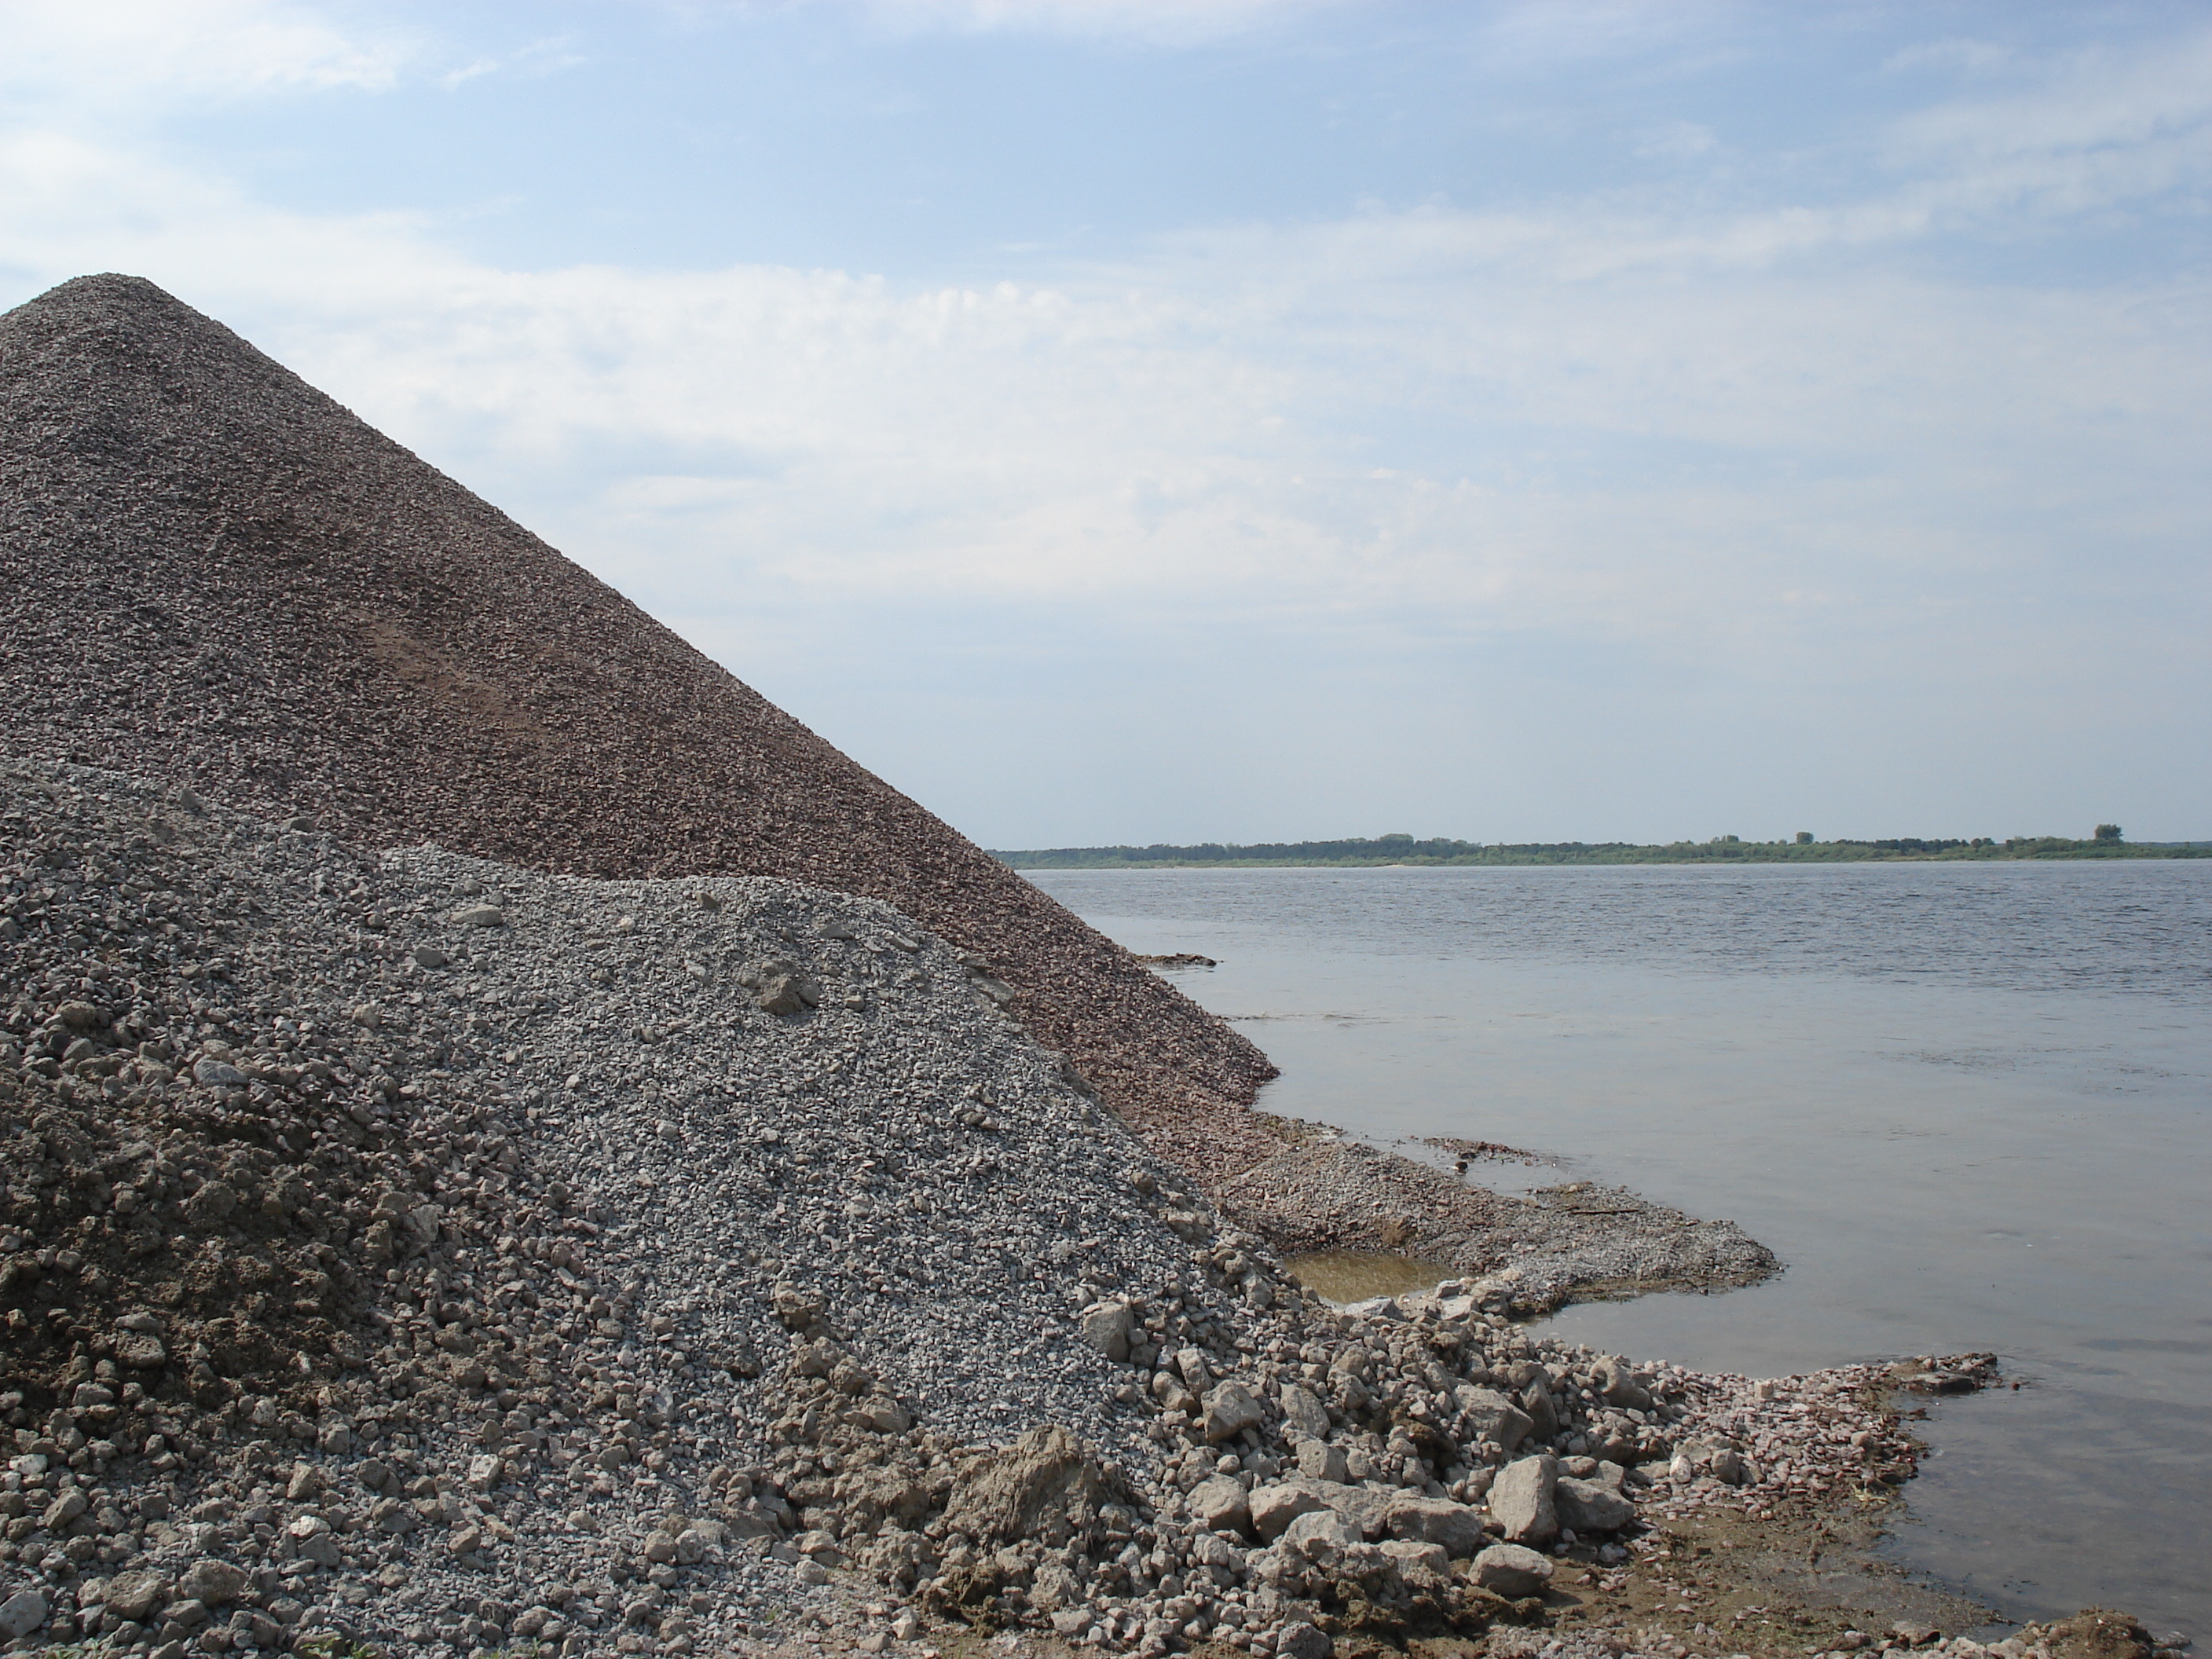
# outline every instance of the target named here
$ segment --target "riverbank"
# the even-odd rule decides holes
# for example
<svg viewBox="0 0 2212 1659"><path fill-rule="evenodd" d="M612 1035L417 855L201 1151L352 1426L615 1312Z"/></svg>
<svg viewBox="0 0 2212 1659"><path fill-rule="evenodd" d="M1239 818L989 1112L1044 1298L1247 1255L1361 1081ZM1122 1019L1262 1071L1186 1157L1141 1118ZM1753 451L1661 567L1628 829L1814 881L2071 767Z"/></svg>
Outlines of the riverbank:
<svg viewBox="0 0 2212 1659"><path fill-rule="evenodd" d="M1711 1524L1803 1526L1824 1503L1878 1501L1912 1455L1867 1372L1765 1383L1635 1365L1528 1334L1494 1279L1349 1311L1326 1306L1099 1105L1079 1076L1006 1018L982 973L884 904L770 880L593 883L422 849L380 854L87 769L15 767L5 781L7 1036L0 1048L0 1128L9 1146L1 1405L12 1433L0 1615L16 1645L167 1654L341 1650L738 1653L809 1633L830 1646L921 1650L952 1628L1152 1656L1188 1648L1306 1659L1580 1622L1640 1650L1736 1651L1747 1638L1629 1594ZM1860 1599L1808 1625L1839 1643L1875 1615Z"/></svg>
<svg viewBox="0 0 2212 1659"><path fill-rule="evenodd" d="M1416 841L1410 837L1255 846L1119 847L990 852L990 856L1015 871L1095 870L1332 868L1335 869L1577 866L1803 865L2212 858L2212 842L2130 843L2116 839L2075 840L2052 836L1996 838L1753 842L1727 836L1710 842L1661 844L1582 843L1484 845L1449 840Z"/></svg>

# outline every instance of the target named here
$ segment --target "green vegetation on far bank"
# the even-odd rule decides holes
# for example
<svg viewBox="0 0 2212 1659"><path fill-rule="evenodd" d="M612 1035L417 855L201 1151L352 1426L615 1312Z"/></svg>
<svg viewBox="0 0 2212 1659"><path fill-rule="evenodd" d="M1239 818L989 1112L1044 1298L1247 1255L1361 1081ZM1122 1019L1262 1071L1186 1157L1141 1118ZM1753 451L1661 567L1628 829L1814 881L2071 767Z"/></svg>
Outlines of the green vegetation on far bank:
<svg viewBox="0 0 2212 1659"><path fill-rule="evenodd" d="M2054 836L1956 839L1904 838L1820 841L1806 831L1786 842L1759 842L1726 835L1705 842L1650 844L1609 842L1484 844L1443 838L1418 839L1406 833L1335 841L1249 845L1151 846L994 851L990 856L1015 869L1340 867L2017 860L2095 859L2197 858L2212 856L2212 842L2127 843L2117 825L2100 825L2087 841Z"/></svg>

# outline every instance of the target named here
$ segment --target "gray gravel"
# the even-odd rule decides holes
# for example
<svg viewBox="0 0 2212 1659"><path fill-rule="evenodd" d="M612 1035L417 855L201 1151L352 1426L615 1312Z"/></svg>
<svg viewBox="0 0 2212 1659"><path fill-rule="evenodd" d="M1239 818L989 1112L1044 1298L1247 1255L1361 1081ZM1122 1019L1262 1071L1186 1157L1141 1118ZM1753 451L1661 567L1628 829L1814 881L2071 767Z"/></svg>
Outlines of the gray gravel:
<svg viewBox="0 0 2212 1659"><path fill-rule="evenodd" d="M19 765L0 775L0 1124L10 1170L0 1248L1 1407L17 1456L0 1481L0 1597L27 1645L82 1638L169 1654L311 1649L319 1635L417 1654L537 1642L566 1651L717 1652L814 1635L880 1650L955 1620L1157 1656L1210 1638L1258 1656L1323 1659L1346 1620L1407 1633L1527 1617L1474 1559L1501 1535L1595 1570L1620 1569L1643 1518L1723 1502L1756 1511L1898 1470L1910 1451L1851 1376L1765 1383L1649 1369L1530 1338L1492 1282L1340 1311L1303 1293L1003 1012L992 977L886 905L776 881L592 882L423 848L376 852L87 768Z"/></svg>
<svg viewBox="0 0 2212 1659"><path fill-rule="evenodd" d="M557 551L223 327L141 278L110 274L76 278L0 317L0 751L84 763L170 782L274 819L309 812L355 844L390 848L429 842L522 866L605 877L764 874L883 899L957 947L988 957L1017 1018L1046 1045L1066 1050L1122 1115L1200 1179L1267 1155L1276 1142L1246 1106L1274 1070L1255 1047L927 811L864 769Z"/></svg>

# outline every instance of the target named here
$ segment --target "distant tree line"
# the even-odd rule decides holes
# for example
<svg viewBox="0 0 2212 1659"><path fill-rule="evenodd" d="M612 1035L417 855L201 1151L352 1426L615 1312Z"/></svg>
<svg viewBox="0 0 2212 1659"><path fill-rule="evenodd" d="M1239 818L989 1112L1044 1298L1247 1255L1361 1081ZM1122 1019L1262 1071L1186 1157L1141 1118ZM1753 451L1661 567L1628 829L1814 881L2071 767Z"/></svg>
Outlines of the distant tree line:
<svg viewBox="0 0 2212 1659"><path fill-rule="evenodd" d="M2054 836L1948 838L1902 837L1820 841L1805 830L1785 841L1758 842L1729 834L1702 842L1642 844L1621 842L1479 843L1449 838L1419 838L1408 834L1287 843L1125 846L995 851L990 856L1017 869L1176 867L1437 866L1746 862L1817 862L2108 858L2190 858L2212 855L2212 848L2197 844L2127 844L2118 825L2100 824L2087 841Z"/></svg>

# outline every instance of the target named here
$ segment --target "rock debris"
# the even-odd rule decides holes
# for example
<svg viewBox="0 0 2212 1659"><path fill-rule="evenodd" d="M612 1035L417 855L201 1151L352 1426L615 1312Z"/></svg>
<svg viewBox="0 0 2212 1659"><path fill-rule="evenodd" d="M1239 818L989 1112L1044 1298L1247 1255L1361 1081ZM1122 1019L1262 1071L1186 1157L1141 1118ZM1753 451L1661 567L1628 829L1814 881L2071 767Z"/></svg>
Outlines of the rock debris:
<svg viewBox="0 0 2212 1659"><path fill-rule="evenodd" d="M1554 1573L1633 1571L1638 1540L1668 1516L1724 1504L1753 1514L1843 1487L1881 1492L1910 1472L1912 1448L1858 1371L1764 1383L1642 1367L1533 1337L1497 1281L1455 1281L1423 1297L1333 1310L1285 1278L1267 1245L1220 1217L1012 1018L961 953L885 903L766 878L611 881L535 872L430 848L380 850L88 767L15 763L0 781L0 1127L9 1176L0 1225L5 1432L0 1593L18 1644L167 1654L339 1650L723 1653L781 1648L803 1634L878 1652L961 1626L1151 1656L1204 1644L1306 1659L1367 1642L1540 1620ZM1914 1368L1929 1389L1980 1376L1974 1357Z"/></svg>

